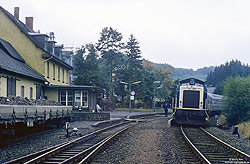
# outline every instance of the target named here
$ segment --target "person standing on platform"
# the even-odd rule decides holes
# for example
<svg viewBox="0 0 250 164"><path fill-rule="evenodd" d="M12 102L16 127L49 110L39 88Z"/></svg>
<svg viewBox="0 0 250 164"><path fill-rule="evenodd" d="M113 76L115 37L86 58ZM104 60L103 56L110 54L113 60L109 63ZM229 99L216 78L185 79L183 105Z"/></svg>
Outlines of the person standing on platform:
<svg viewBox="0 0 250 164"><path fill-rule="evenodd" d="M165 113L165 117L169 116L168 115L168 103L165 103L163 106Z"/></svg>

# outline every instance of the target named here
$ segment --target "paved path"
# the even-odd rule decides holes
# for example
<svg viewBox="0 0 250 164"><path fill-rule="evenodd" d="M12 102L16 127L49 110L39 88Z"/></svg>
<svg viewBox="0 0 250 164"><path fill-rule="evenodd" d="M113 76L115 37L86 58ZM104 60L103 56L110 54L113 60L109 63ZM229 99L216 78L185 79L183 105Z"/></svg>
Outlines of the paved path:
<svg viewBox="0 0 250 164"><path fill-rule="evenodd" d="M119 118L127 118L125 117L135 115L147 114L160 113L164 113L162 112L149 112L151 111L147 112L143 112L133 111L131 113L128 111L109 111L110 115L111 120L112 119Z"/></svg>

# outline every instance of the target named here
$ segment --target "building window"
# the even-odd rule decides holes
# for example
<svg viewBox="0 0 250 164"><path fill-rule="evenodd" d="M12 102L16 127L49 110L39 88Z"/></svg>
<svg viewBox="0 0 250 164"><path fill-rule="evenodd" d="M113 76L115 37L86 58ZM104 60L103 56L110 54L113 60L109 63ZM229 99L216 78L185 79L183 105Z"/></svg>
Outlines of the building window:
<svg viewBox="0 0 250 164"><path fill-rule="evenodd" d="M88 92L86 91L82 91L82 106L87 107L88 107Z"/></svg>
<svg viewBox="0 0 250 164"><path fill-rule="evenodd" d="M60 81L60 67L58 67L58 81Z"/></svg>
<svg viewBox="0 0 250 164"><path fill-rule="evenodd" d="M88 92L86 91L76 91L75 94L75 106L79 106L88 107Z"/></svg>
<svg viewBox="0 0 250 164"><path fill-rule="evenodd" d="M66 91L61 91L60 96L60 103L65 106L66 106L66 98L67 97L66 93L67 95Z"/></svg>
<svg viewBox="0 0 250 164"><path fill-rule="evenodd" d="M30 99L34 98L33 97L33 89L34 88L30 87Z"/></svg>
<svg viewBox="0 0 250 164"><path fill-rule="evenodd" d="M21 97L24 97L24 86L21 86Z"/></svg>
<svg viewBox="0 0 250 164"><path fill-rule="evenodd" d="M55 64L53 64L53 80L55 80Z"/></svg>
<svg viewBox="0 0 250 164"><path fill-rule="evenodd" d="M68 85L68 72L66 70L66 82Z"/></svg>
<svg viewBox="0 0 250 164"><path fill-rule="evenodd" d="M47 60L47 78L49 78L49 62Z"/></svg>
<svg viewBox="0 0 250 164"><path fill-rule="evenodd" d="M81 106L81 91L75 91L75 106Z"/></svg>
<svg viewBox="0 0 250 164"><path fill-rule="evenodd" d="M67 106L73 106L73 91L68 91L67 94L68 92L67 97Z"/></svg>
<svg viewBox="0 0 250 164"><path fill-rule="evenodd" d="M62 81L64 84L65 78L64 72L65 72L63 68L62 70L62 75L63 77Z"/></svg>
<svg viewBox="0 0 250 164"><path fill-rule="evenodd" d="M65 106L73 106L73 91L60 91L60 103Z"/></svg>
<svg viewBox="0 0 250 164"><path fill-rule="evenodd" d="M13 96L16 96L16 79L12 78L9 78L8 76L7 81L7 96L11 96L9 95Z"/></svg>

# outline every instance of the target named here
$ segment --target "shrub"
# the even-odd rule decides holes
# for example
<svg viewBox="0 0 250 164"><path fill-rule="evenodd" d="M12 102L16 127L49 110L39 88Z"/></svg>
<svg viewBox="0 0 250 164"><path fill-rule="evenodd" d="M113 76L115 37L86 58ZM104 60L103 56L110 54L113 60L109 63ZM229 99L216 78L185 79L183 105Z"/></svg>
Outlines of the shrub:
<svg viewBox="0 0 250 164"><path fill-rule="evenodd" d="M244 137L242 138L245 138L250 139L250 130L249 132L250 126L250 121L246 122L245 122L237 125L237 126L239 130L240 135Z"/></svg>
<svg viewBox="0 0 250 164"><path fill-rule="evenodd" d="M224 91L223 93L225 98L223 99L226 119L229 126L238 124L248 119L250 112L250 77L245 78L239 77L237 77L233 78L231 77L226 80L224 87Z"/></svg>

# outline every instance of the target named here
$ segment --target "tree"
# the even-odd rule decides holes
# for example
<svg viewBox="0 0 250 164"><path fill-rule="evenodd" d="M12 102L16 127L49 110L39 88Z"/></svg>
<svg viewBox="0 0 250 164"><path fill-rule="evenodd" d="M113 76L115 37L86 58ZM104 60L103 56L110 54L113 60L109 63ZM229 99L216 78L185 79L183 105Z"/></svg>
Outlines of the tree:
<svg viewBox="0 0 250 164"><path fill-rule="evenodd" d="M237 124L246 120L247 119L249 119L250 109L250 77L245 78L239 77L231 77L226 80L224 87L224 91L223 93L225 97L223 101L224 103L224 107L226 111L225 113L227 121L230 126L233 125Z"/></svg>
<svg viewBox="0 0 250 164"><path fill-rule="evenodd" d="M131 33L129 40L126 45L125 48L127 50L125 50L128 57L127 65L133 70L142 69L142 61L140 53L141 54L139 43L133 35Z"/></svg>
<svg viewBox="0 0 250 164"><path fill-rule="evenodd" d="M119 83L122 81L130 84L131 83L138 81L141 81L143 77L142 75L142 71L141 70L143 69L141 56L140 55L141 53L139 43L133 35L131 34L129 39L124 47L124 52L125 50L124 57L124 63L126 64L121 64L120 69L119 68L116 72L116 84L115 93L122 96L122 97L124 101L124 97L127 96L127 104L129 100L128 91L128 86L125 90L125 88L124 84ZM137 98L141 94L137 92ZM138 86L134 86L133 84L133 88L138 88Z"/></svg>
<svg viewBox="0 0 250 164"><path fill-rule="evenodd" d="M101 35L99 40L98 41L97 45L97 49L100 53L102 58L109 64L110 68L110 76L109 74L110 79L109 96L112 97L113 93L113 72L116 68L118 65L120 59L121 61L122 56L122 53L123 43L121 42L122 38L123 38L121 33L117 32L118 31L110 27L104 27L106 28L102 29Z"/></svg>
<svg viewBox="0 0 250 164"><path fill-rule="evenodd" d="M160 96L158 97L164 99L165 99L165 101L170 100L170 96L171 96L174 89L174 83L172 79L171 72L166 68L160 67L160 68L156 66L151 62L146 60L143 61L144 71L144 78L142 86L144 90L143 96L145 104L148 107L152 107L153 101L153 93L156 86L155 87L154 81L161 81L162 83L163 88L158 90L157 89L156 95Z"/></svg>
<svg viewBox="0 0 250 164"><path fill-rule="evenodd" d="M95 46L92 44L88 44L84 46L83 46L79 49L74 57L74 63L75 69L73 73L76 77L74 80L74 84L81 85L86 85L103 87L103 77L101 73L100 66L100 61L99 61Z"/></svg>

